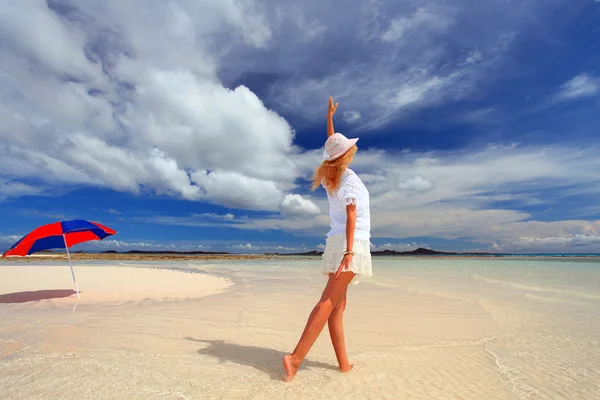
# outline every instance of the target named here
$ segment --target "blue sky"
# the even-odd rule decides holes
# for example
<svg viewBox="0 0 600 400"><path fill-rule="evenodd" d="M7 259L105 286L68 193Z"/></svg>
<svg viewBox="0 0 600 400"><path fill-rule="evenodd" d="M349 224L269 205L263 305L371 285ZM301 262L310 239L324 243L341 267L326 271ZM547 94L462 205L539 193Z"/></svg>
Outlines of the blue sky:
<svg viewBox="0 0 600 400"><path fill-rule="evenodd" d="M340 103L335 119L336 131L361 139L353 167L371 191L372 249L410 250L420 246L456 251L531 252L600 252L600 2L592 0L388 1L307 1L291 5L272 0L208 1L27 0L0 4L0 249L4 249L33 228L60 219L82 218L101 222L119 231L117 235L103 242L78 246L82 249L159 249L243 252L296 252L322 248L328 227L327 202L324 191L309 191L311 173L319 163L326 132L327 99L331 95Z"/></svg>

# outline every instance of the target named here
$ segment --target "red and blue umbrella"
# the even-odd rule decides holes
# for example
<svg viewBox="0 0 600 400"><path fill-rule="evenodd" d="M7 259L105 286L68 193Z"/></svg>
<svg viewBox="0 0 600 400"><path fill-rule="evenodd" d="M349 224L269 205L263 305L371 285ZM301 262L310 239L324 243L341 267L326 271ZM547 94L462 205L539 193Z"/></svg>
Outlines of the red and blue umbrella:
<svg viewBox="0 0 600 400"><path fill-rule="evenodd" d="M69 248L79 243L94 240L101 240L117 233L115 230L94 222L83 220L71 220L52 223L37 228L22 238L3 254L2 257L15 256L26 256L44 250L62 248L66 248L73 279L78 297L79 293L70 258Z"/></svg>

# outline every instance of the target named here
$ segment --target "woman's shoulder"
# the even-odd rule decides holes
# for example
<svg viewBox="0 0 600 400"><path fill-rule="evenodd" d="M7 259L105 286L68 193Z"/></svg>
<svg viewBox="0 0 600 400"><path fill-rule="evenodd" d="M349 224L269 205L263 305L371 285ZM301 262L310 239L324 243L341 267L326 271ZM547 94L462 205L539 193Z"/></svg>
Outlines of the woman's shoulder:
<svg viewBox="0 0 600 400"><path fill-rule="evenodd" d="M350 168L346 168L342 175L342 178L357 177L358 177L356 173L351 169Z"/></svg>
<svg viewBox="0 0 600 400"><path fill-rule="evenodd" d="M342 175L342 182L347 182L360 181L360 179L358 176L352 169L348 168L347 168Z"/></svg>
<svg viewBox="0 0 600 400"><path fill-rule="evenodd" d="M358 175L352 170L348 168L344 172L342 176L341 182L341 186L346 187L352 187L356 188L362 186L362 182Z"/></svg>

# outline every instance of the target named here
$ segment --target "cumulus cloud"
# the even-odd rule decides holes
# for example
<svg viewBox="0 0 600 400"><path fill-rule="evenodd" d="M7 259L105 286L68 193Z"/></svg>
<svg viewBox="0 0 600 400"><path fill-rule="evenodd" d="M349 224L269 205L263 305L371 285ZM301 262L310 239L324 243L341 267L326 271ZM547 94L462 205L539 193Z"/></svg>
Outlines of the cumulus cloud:
<svg viewBox="0 0 600 400"><path fill-rule="evenodd" d="M515 240L522 236L543 237L594 232L598 229L598 222L584 220L536 221L532 214L524 210L534 203L538 209L575 195L582 199L595 199L600 191L600 161L595 148L516 146L490 146L479 150L417 153L406 152L395 154L371 150L361 152L352 166L368 187L371 197L372 234L374 238L440 237L450 239L460 238L491 243L498 240ZM324 235L329 224L328 216L321 214L315 217L296 219L272 218L241 221L236 226L241 229L280 229L300 234ZM324 211L328 208L325 200L314 200ZM310 172L307 166L306 175Z"/></svg>
<svg viewBox="0 0 600 400"><path fill-rule="evenodd" d="M33 0L0 6L0 178L0 198L43 193L45 187L82 185L102 187L134 193L149 192L191 200L198 200L239 208L278 210L297 176L296 168L288 156L299 151L293 146L293 131L284 119L266 107L254 93L244 86L226 88L218 78L219 62L226 53L236 48L262 49L270 43L272 32L260 7L253 0L213 2L184 1L151 4L141 1L120 2L61 0L49 2ZM30 178L43 184L31 185L19 182ZM217 40L228 45L215 46ZM35 31L25 27L35 24Z"/></svg>
<svg viewBox="0 0 600 400"><path fill-rule="evenodd" d="M427 244L418 244L415 242L410 243L388 243L376 245L372 243L370 247L371 251L384 251L386 250L402 252L406 251L410 251L414 250L418 248L428 248Z"/></svg>
<svg viewBox="0 0 600 400"><path fill-rule="evenodd" d="M597 221L596 228L593 232L570 234L566 233L561 236L531 237L520 237L515 240L508 240L498 243L494 242L490 247L490 251L500 253L536 253L551 252L558 253L562 252L569 253L585 253L589 252L594 253L600 252L600 235L597 231L600 226L600 221Z"/></svg>
<svg viewBox="0 0 600 400"><path fill-rule="evenodd" d="M416 176L402 182L398 186L398 188L405 190L425 191L430 189L433 187L433 183L427 180L420 176Z"/></svg>
<svg viewBox="0 0 600 400"><path fill-rule="evenodd" d="M301 196L296 194L288 194L284 199L282 204L281 209L282 214L287 216L308 215L315 215L320 213L321 211L318 206L311 201L312 200L305 199Z"/></svg>
<svg viewBox="0 0 600 400"><path fill-rule="evenodd" d="M323 5L315 0L290 5L272 0L178 1L167 2L78 0L32 0L0 5L0 199L84 186L103 187L131 193L151 193L239 208L273 212L268 218L256 219L200 214L187 218L157 216L158 223L203 226L223 225L245 230L274 229L309 235L322 235L329 224L325 199L303 196L297 177L309 178L320 159L320 150L303 151L294 145L294 129L268 105L277 105L279 111L312 121L323 118L324 102L331 93L339 101L344 121L360 131L378 128L402 117L412 110L466 98L477 91L529 21L528 15L542 16L554 9L536 1L508 1L514 12L507 13L505 0L465 5L464 0L403 2L371 0L350 7L340 0ZM473 237L483 241L516 241L520 238L568 237L597 229L595 221L573 220L540 223L520 206L556 201L568 195L591 196L599 188L597 148L493 146L454 152L396 153L379 150L361 151L354 164L371 192L374 237L401 238L418 236ZM586 72L565 83L558 96L563 100L598 94L598 78ZM266 78L260 97L240 81ZM465 118L483 119L491 109L484 109ZM335 19L347 22L332 28L329 22Z"/></svg>
<svg viewBox="0 0 600 400"><path fill-rule="evenodd" d="M22 235L0 235L0 246L7 249L15 243L22 238Z"/></svg>
<svg viewBox="0 0 600 400"><path fill-rule="evenodd" d="M251 253L280 253L284 254L287 253L306 252L311 250L304 245L292 246L288 246L268 244L255 244L247 243L245 244L227 245L226 248L234 252Z"/></svg>
<svg viewBox="0 0 600 400"><path fill-rule="evenodd" d="M587 73L582 74L574 77L562 85L560 91L557 95L558 100L569 100L593 96L600 92L600 79L597 78Z"/></svg>
<svg viewBox="0 0 600 400"><path fill-rule="evenodd" d="M77 246L78 250L98 251L115 250L121 252L133 250L152 251L166 251L189 252L197 251L210 252L251 253L285 253L306 252L312 250L304 244L290 245L285 245L270 243L234 243L220 242L212 243L208 242L204 243L171 243L167 244L161 243L138 241L140 242L134 242L109 239L108 240L88 242ZM4 237L0 236L0 245L3 244Z"/></svg>
<svg viewBox="0 0 600 400"><path fill-rule="evenodd" d="M595 199L600 192L600 162L595 148L516 146L491 146L478 150L416 153L406 152L396 154L374 150L361 151L352 166L369 189L371 201L372 238L391 238L434 237L477 241L484 244L514 242L520 238L569 237L573 235L596 235L600 230L600 221L580 219L568 219L556 221L537 221L531 213L523 210L532 205L542 209L570 197ZM196 215L177 217L153 216L151 223L199 226L226 226L242 230L280 230L306 236L324 236L329 227L328 204L323 192L318 190L310 201L322 211L318 214L311 213L249 218L237 217L217 221ZM307 178L312 172L311 163L300 160L297 165L304 165L302 172ZM301 209L302 201L290 194L288 200L299 200L294 204ZM319 156L316 151L300 156L302 159Z"/></svg>
<svg viewBox="0 0 600 400"><path fill-rule="evenodd" d="M206 247L200 244L190 245L182 245L141 242L132 242L110 239L107 240L85 242L87 243L78 246L79 249L89 248L102 249L109 249L119 251L137 250L156 251L162 250L165 251L191 251L204 249Z"/></svg>

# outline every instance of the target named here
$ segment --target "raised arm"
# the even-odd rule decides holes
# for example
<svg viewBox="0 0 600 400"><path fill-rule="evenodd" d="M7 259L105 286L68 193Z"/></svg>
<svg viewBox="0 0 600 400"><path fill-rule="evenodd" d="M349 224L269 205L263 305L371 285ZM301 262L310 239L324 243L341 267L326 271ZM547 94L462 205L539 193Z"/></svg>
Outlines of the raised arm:
<svg viewBox="0 0 600 400"><path fill-rule="evenodd" d="M333 123L333 116L338 106L337 102L334 106L332 96L330 96L329 100L328 115L327 119L328 131L328 137L329 137L335 133Z"/></svg>

